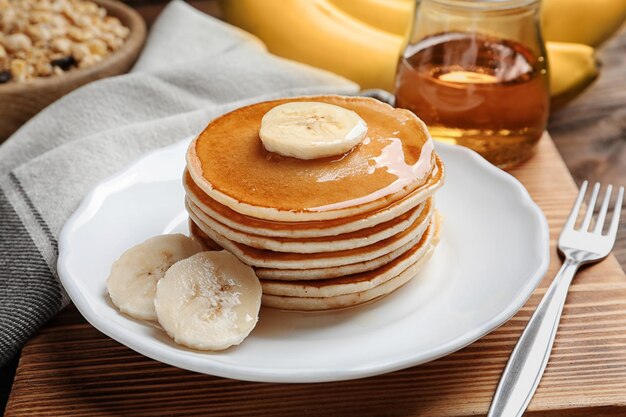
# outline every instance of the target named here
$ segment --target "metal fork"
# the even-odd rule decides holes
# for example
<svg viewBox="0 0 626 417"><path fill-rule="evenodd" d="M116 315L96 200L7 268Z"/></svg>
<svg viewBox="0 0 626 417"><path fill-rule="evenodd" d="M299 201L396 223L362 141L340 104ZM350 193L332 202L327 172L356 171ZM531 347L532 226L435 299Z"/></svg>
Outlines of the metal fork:
<svg viewBox="0 0 626 417"><path fill-rule="evenodd" d="M620 187L615 204L611 222L607 234L602 234L613 186L608 186L593 230L589 231L600 186L599 182L595 184L580 228L576 230L575 225L583 202L587 187L587 180L582 186L569 216L559 237L558 248L565 258L563 264L528 323L514 349L504 370L488 413L488 417L521 417L531 400L547 365L570 284L576 272L582 265L597 262L605 258L611 251L616 238L624 192L624 187Z"/></svg>

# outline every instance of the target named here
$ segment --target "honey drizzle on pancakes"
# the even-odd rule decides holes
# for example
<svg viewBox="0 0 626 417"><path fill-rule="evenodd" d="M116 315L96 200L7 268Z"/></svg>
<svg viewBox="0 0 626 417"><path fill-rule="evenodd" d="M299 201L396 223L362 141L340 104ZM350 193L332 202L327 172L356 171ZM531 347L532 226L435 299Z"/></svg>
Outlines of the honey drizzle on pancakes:
<svg viewBox="0 0 626 417"><path fill-rule="evenodd" d="M198 163L189 165L192 176L205 191L218 192L242 204L293 212L318 212L359 206L382 199L388 200L385 205L404 196L424 183L434 164L432 140L422 122L408 111L395 109L379 101L335 96L323 96L315 99L356 111L369 124L368 138L343 156L301 161L266 151L257 135L262 117L270 109L285 102L307 100L311 98L286 99L256 104L236 110L211 122L194 143L192 153Z"/></svg>

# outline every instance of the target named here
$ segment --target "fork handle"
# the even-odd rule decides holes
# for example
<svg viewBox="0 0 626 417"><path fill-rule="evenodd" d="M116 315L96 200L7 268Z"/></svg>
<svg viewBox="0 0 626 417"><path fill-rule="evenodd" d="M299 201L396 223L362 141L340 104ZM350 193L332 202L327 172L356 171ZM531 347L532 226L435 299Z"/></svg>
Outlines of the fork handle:
<svg viewBox="0 0 626 417"><path fill-rule="evenodd" d="M504 370L489 410L488 417L520 417L526 409L537 387L546 367L555 338L570 283L578 268L580 263L570 258L566 259L529 321L513 351Z"/></svg>

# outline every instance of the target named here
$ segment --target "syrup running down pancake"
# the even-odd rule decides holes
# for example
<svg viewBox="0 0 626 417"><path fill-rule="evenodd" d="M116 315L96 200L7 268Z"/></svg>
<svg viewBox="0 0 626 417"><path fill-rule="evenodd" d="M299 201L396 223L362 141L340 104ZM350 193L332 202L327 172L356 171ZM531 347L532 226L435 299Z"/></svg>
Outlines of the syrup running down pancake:
<svg viewBox="0 0 626 417"><path fill-rule="evenodd" d="M378 224L392 220L417 206L433 194L443 185L444 167L441 160L437 155L436 163L425 184L403 198L389 205L373 211L350 217L320 221L285 222L265 220L244 215L236 212L207 196L193 181L187 171L185 172L183 182L187 195L187 199L192 202L210 217L234 229L253 234L272 237L283 237L302 238L332 236L353 232L378 225Z"/></svg>
<svg viewBox="0 0 626 417"><path fill-rule="evenodd" d="M187 157L188 170L195 183L210 197L237 212L253 217L278 221L302 221L335 219L355 215L388 205L420 187L427 179L435 163L433 143L424 124L411 112L395 108L376 100L359 97L321 96L313 100L344 107L355 112L364 119L368 126L367 136L364 141L345 154L333 157L309 160L286 157L267 151L259 138L261 118L274 107L291 101L313 101L311 97L277 100L244 107L215 119L191 144Z"/></svg>

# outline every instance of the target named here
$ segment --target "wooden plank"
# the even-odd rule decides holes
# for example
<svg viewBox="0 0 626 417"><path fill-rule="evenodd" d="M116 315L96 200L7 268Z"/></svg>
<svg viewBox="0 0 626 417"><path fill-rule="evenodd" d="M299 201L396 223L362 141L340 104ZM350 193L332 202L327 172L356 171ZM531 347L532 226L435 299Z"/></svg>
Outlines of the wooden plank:
<svg viewBox="0 0 626 417"><path fill-rule="evenodd" d="M553 248L550 271L540 287L521 311L501 328L461 351L425 365L376 377L353 381L321 384L273 384L242 382L203 375L177 369L143 357L101 334L85 322L73 308L67 309L24 347L6 414L10 417L26 415L101 416L123 415L128 416L201 415L214 416L302 415L417 416L440 417L481 415L485 413L503 367L521 331L560 264ZM547 417L611 416L626 415L626 277L613 256L602 263L582 271L572 287L552 357L544 377L527 415ZM553 245L576 193L576 186L550 138L546 136L540 143L537 156L513 172L525 185L548 217Z"/></svg>
<svg viewBox="0 0 626 417"><path fill-rule="evenodd" d="M563 109L551 115L549 129L558 149L577 183L587 180L622 185L626 185L626 24L620 33L604 45L597 53L597 58L601 64L601 74L597 81L586 91ZM622 267L626 269L626 206L622 211L620 226L621 233L618 238L614 252Z"/></svg>

